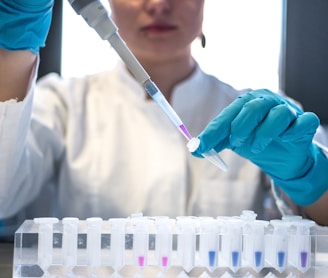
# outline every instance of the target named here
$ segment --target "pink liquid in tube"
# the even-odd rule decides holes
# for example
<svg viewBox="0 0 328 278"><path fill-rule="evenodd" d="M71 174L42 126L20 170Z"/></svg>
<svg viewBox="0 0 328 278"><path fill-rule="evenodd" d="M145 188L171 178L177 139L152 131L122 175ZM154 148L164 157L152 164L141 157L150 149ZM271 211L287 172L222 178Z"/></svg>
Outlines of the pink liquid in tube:
<svg viewBox="0 0 328 278"><path fill-rule="evenodd" d="M141 267L143 267L145 262L145 260L144 256L139 256L138 259L138 265Z"/></svg>
<svg viewBox="0 0 328 278"><path fill-rule="evenodd" d="M168 257L167 256L163 256L162 259L162 265L163 267L167 267L168 263Z"/></svg>

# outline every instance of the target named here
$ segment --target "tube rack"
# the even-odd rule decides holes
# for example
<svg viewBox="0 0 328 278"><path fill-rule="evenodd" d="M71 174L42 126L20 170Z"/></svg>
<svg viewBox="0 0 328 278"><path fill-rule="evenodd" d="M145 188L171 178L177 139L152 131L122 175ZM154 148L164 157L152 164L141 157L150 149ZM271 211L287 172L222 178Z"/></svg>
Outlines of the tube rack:
<svg viewBox="0 0 328 278"><path fill-rule="evenodd" d="M325 277L328 272L328 229L317 225L312 221L296 216L289 216L269 221L257 220L254 211L243 211L240 216L230 217L199 217L185 216L170 218L165 216L151 217L136 215L126 218L114 218L107 220L95 217L84 220L68 217L61 220L54 218L37 218L25 221L15 234L13 277L182 277L226 277L264 277L268 278L281 277Z"/></svg>

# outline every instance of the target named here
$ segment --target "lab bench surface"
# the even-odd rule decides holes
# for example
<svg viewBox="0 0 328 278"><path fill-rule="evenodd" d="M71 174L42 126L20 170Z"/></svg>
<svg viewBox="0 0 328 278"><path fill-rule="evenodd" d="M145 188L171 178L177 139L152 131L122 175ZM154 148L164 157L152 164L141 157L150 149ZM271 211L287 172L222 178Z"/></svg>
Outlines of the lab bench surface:
<svg viewBox="0 0 328 278"><path fill-rule="evenodd" d="M0 277L3 278L12 278L13 258L14 243L0 243Z"/></svg>

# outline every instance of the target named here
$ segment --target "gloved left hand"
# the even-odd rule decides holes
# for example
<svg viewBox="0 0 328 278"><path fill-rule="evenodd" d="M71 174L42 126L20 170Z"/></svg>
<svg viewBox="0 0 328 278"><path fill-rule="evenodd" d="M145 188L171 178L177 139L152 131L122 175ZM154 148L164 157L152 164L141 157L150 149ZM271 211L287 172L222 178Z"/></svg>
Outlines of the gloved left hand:
<svg viewBox="0 0 328 278"><path fill-rule="evenodd" d="M300 205L308 205L316 201L328 188L328 160L319 147L312 143L313 137L320 123L318 118L314 113L304 112L293 103L279 95L266 90L256 90L241 96L225 109L214 119L208 125L199 136L200 144L198 149L193 153L196 157L213 148L218 152L228 148L257 165L272 178L275 183L296 203Z"/></svg>
<svg viewBox="0 0 328 278"><path fill-rule="evenodd" d="M9 50L30 50L36 54L39 52L39 48L44 46L45 42L50 26L52 15L52 11L54 0L0 0L0 47Z"/></svg>

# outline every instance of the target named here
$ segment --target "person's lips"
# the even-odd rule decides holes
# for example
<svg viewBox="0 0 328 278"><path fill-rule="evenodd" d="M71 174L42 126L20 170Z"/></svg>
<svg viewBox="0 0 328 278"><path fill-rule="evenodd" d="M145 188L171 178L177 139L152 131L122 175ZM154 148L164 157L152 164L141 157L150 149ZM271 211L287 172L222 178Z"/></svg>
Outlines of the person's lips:
<svg viewBox="0 0 328 278"><path fill-rule="evenodd" d="M140 29L143 29L141 30L150 34L160 34L170 32L175 30L176 28L176 26L170 24L162 23L155 23L144 26Z"/></svg>

